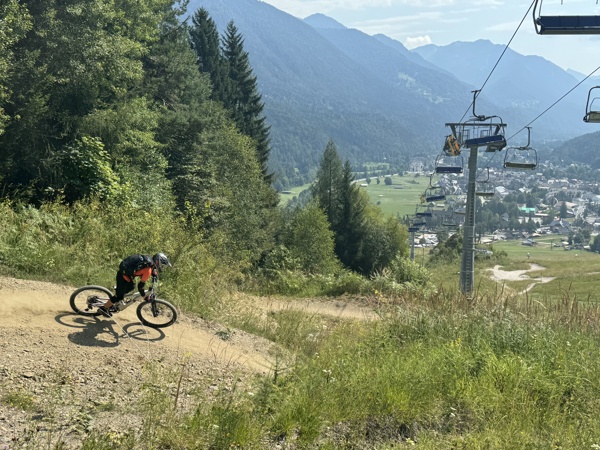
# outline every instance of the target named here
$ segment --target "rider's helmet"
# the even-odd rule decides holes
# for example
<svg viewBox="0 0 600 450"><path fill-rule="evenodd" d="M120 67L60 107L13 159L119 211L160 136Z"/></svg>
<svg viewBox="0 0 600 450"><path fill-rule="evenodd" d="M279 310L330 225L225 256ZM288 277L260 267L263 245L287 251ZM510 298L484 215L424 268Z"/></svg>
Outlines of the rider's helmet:
<svg viewBox="0 0 600 450"><path fill-rule="evenodd" d="M167 257L164 253L156 253L152 258L155 268L159 271L160 271L165 267L170 267L172 266L168 258Z"/></svg>

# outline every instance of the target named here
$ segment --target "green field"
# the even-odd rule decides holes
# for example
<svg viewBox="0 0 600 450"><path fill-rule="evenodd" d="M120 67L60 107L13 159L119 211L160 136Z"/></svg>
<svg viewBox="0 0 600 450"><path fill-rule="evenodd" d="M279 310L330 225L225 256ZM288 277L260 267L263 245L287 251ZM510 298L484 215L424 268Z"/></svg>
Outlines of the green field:
<svg viewBox="0 0 600 450"><path fill-rule="evenodd" d="M600 302L600 254L582 250L573 250L565 251L564 249L550 246L549 239L542 240L534 247L523 246L519 240L501 242L494 244L494 250L503 250L509 255L506 264L502 264L502 270L524 270L529 269L531 264L536 264L544 268L528 272L523 275L529 278L526 282L520 281L507 281L505 285L524 295L522 291L529 285L536 283L527 293L530 298L545 303L548 299L561 300L575 300L595 303ZM551 238L556 242L560 242L560 236L555 235ZM525 288L517 287L522 285L526 284Z"/></svg>
<svg viewBox="0 0 600 450"><path fill-rule="evenodd" d="M380 183L377 184L376 178L371 178L371 183L366 187L362 187L368 194L373 204L378 204L386 215L395 216L399 215L401 217L407 214L411 215L415 213L416 204L420 201L420 197L429 186L429 178L425 176L417 176L410 174L411 175L401 176L396 175L392 176L392 185L385 185L383 177L380 177ZM281 206L285 205L294 197L304 190L310 187L310 184L292 188L285 193L281 193L280 198ZM365 180L356 180L360 185L365 184Z"/></svg>

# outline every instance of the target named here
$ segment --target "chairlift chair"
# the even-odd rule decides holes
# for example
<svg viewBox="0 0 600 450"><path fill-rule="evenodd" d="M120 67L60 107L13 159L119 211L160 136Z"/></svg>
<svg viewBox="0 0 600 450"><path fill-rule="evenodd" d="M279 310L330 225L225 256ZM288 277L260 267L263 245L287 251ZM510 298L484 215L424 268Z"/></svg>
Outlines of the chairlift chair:
<svg viewBox="0 0 600 450"><path fill-rule="evenodd" d="M424 198L427 203L433 202L442 201L446 199L446 195L445 190L442 186L432 183L432 179L435 174L431 174L430 179L430 183L429 187L425 191Z"/></svg>
<svg viewBox="0 0 600 450"><path fill-rule="evenodd" d="M442 174L462 174L464 170L464 161L462 155L453 156L449 156L442 152L436 159L435 164L435 173Z"/></svg>
<svg viewBox="0 0 600 450"><path fill-rule="evenodd" d="M536 150L530 147L530 131L531 127L527 127L528 131L528 141L526 146L507 148L504 161L504 168L520 170L533 170L537 167L538 159Z"/></svg>
<svg viewBox="0 0 600 450"><path fill-rule="evenodd" d="M444 189L440 186L432 186L434 187L427 188L425 192L425 199L427 203L432 202L441 201L445 200L446 196Z"/></svg>
<svg viewBox="0 0 600 450"><path fill-rule="evenodd" d="M544 35L570 35L593 34L600 34L600 16L590 15L583 16L577 15L569 15L563 16L549 15L543 16L541 13L543 0L536 0L533 10L533 16L534 26L537 34Z"/></svg>
<svg viewBox="0 0 600 450"><path fill-rule="evenodd" d="M418 218L427 218L432 217L433 214L431 208L427 205L417 205L415 215Z"/></svg>
<svg viewBox="0 0 600 450"><path fill-rule="evenodd" d="M495 188L494 184L490 181L489 172L489 168L487 168L487 178L484 180L476 182L475 192L476 196L484 198L489 198L495 196Z"/></svg>
<svg viewBox="0 0 600 450"><path fill-rule="evenodd" d="M600 86L595 86L590 89L588 95L586 106L586 113L583 119L584 122L589 123L600 123L600 111L597 107L600 102L600 101L596 102L600 97L592 97L592 91L596 89L600 89ZM596 103L596 107L593 107L594 103Z"/></svg>
<svg viewBox="0 0 600 450"><path fill-rule="evenodd" d="M463 146L472 149L477 149L480 147L486 147L485 152L494 152L502 150L507 144L504 134L505 125L499 116L473 116L475 117L464 123L464 127L469 126L474 128L473 136L463 141Z"/></svg>
<svg viewBox="0 0 600 450"><path fill-rule="evenodd" d="M477 96L480 90L473 90L472 117L465 122L457 123L448 123L446 125L451 127L453 136L457 136L462 143L462 146L473 150L477 150L481 147L485 147L485 152L495 152L503 149L506 145L505 130L506 124L502 122L501 117L494 115L490 116L477 114L475 110Z"/></svg>
<svg viewBox="0 0 600 450"><path fill-rule="evenodd" d="M537 166L537 154L536 150L532 148L516 147L511 147L506 150L504 164L504 168L520 170L534 170Z"/></svg>

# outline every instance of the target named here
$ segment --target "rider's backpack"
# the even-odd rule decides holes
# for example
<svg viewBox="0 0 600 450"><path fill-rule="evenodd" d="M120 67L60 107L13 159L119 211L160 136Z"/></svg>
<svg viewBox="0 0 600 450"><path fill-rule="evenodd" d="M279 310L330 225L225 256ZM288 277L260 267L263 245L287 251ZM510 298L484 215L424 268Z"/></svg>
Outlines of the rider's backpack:
<svg viewBox="0 0 600 450"><path fill-rule="evenodd" d="M132 255L124 259L121 263L119 268L119 272L131 278L135 272L146 267L150 267L153 263L151 258L146 255Z"/></svg>

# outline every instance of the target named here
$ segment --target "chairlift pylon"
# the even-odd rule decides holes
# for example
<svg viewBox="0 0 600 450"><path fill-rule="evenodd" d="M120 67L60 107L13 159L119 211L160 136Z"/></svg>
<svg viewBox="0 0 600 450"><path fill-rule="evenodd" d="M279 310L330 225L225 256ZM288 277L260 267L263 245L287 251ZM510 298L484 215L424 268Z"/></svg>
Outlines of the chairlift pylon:
<svg viewBox="0 0 600 450"><path fill-rule="evenodd" d="M528 140L526 146L518 147L511 147L506 149L504 164L504 168L520 170L533 170L537 167L538 159L536 150L530 147L530 133L531 127L527 127L528 131Z"/></svg>
<svg viewBox="0 0 600 450"><path fill-rule="evenodd" d="M589 123L600 123L600 110L591 107L595 101L600 99L600 97L592 97L592 92L596 89L600 89L600 86L594 86L589 90L588 95L586 106L586 113L583 119L584 122ZM596 103L600 105L600 100Z"/></svg>
<svg viewBox="0 0 600 450"><path fill-rule="evenodd" d="M566 15L562 16L550 15L542 16L542 6L543 0L536 0L533 9L533 20L536 33L540 35L570 35L593 34L600 34L600 16L592 15Z"/></svg>

